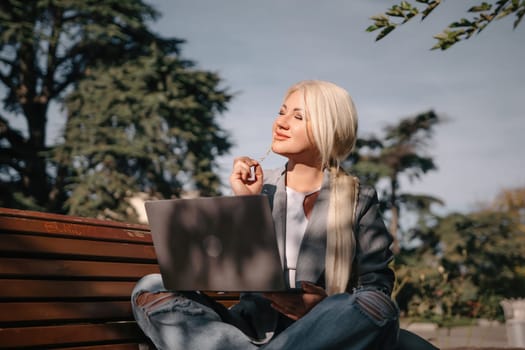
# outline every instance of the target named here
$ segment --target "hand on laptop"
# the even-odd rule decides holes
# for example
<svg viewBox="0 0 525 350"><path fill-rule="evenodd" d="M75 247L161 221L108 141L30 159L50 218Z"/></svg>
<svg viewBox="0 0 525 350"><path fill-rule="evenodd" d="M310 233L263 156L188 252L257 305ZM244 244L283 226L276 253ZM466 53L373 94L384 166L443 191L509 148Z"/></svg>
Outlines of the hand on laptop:
<svg viewBox="0 0 525 350"><path fill-rule="evenodd" d="M294 320L298 320L302 317L311 309L327 296L326 291L321 287L309 282L304 281L300 283L304 293L263 293L264 297L268 299L272 302L272 307L286 316Z"/></svg>
<svg viewBox="0 0 525 350"><path fill-rule="evenodd" d="M239 157L234 160L232 172L230 176L230 184L233 191L236 195L243 195L258 194L262 191L263 177L263 171L258 161L247 157Z"/></svg>

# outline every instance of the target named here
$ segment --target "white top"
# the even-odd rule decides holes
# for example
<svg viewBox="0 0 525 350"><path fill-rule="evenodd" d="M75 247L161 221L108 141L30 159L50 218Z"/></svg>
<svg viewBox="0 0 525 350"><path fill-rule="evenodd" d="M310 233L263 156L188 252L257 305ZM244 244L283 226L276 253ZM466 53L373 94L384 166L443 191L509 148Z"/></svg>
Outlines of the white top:
<svg viewBox="0 0 525 350"><path fill-rule="evenodd" d="M303 206L305 198L309 195L319 191L317 190L305 193L303 192L298 192L286 186L287 199L286 218L286 239L285 246L286 264L285 271L289 277L290 288L295 288L296 266L300 247L308 222Z"/></svg>

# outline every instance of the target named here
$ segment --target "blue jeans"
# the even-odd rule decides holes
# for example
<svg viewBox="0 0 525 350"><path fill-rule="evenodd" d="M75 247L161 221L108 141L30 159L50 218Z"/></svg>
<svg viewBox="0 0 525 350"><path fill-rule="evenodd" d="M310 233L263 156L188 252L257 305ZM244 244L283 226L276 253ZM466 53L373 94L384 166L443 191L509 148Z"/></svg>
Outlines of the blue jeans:
<svg viewBox="0 0 525 350"><path fill-rule="evenodd" d="M194 300L183 297L170 298L167 302L156 305L137 306L135 300L141 292L160 292L165 291L160 275L154 274L143 277L134 288L131 299L133 312L138 324L159 350L195 349L200 350L242 350L259 349L272 350L295 349L307 350L332 349L371 350L376 349L386 350L395 348L399 327L399 311L396 304L381 292L370 288L359 288L352 294L344 293L327 297L303 317L284 330L269 342L261 347L254 344L252 339L231 323L224 322L218 312Z"/></svg>

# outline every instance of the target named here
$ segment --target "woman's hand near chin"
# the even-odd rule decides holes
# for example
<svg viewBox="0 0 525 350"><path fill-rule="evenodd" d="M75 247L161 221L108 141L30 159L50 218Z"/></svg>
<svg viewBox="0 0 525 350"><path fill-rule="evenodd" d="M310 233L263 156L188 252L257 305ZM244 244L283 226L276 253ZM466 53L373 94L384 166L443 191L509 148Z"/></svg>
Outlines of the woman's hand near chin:
<svg viewBox="0 0 525 350"><path fill-rule="evenodd" d="M263 171L258 161L248 157L239 157L234 159L232 172L230 176L230 184L233 191L236 195L246 195L257 194L261 192L263 183ZM253 169L253 177L252 174L252 167Z"/></svg>

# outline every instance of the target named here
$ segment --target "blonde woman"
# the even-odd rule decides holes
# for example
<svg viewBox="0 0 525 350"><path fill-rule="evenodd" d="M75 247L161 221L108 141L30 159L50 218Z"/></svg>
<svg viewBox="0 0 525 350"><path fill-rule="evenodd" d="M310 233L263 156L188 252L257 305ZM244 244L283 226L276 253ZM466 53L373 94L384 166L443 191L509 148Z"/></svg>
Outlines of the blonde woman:
<svg viewBox="0 0 525 350"><path fill-rule="evenodd" d="M379 213L376 190L360 185L358 180L341 169L339 165L350 153L355 145L357 129L357 112L347 91L332 83L323 81L301 81L289 89L273 125L272 151L289 159L283 168L264 171L258 161L248 157L235 158L230 179L232 190L237 195L262 193L267 195L271 204L284 274L290 287L301 287L304 293L244 294L236 306L228 310L197 293L178 294L164 291L159 276L147 276L137 284L132 298L135 315L139 324L159 349L250 349L260 347L264 349L395 349L399 327L397 306L390 297L394 281L393 271L388 266L393 257L389 248L392 241Z"/></svg>

